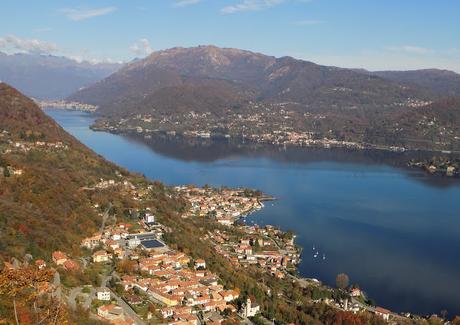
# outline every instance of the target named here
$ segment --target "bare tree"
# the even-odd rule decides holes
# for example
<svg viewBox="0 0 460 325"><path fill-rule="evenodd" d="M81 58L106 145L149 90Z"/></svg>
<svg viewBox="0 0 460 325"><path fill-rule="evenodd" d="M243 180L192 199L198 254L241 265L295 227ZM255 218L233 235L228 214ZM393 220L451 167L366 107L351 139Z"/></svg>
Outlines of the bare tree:
<svg viewBox="0 0 460 325"><path fill-rule="evenodd" d="M344 273L341 273L337 275L336 279L336 283L337 287L343 290L349 286L349 279L348 275Z"/></svg>

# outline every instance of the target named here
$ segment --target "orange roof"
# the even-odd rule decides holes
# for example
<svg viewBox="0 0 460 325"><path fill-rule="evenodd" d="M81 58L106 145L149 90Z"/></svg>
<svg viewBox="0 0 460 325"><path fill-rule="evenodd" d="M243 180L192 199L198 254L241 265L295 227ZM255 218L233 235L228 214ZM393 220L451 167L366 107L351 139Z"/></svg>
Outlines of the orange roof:
<svg viewBox="0 0 460 325"><path fill-rule="evenodd" d="M52 255L53 259L57 260L62 259L66 259L68 258L66 254L60 251L56 251L52 253Z"/></svg>
<svg viewBox="0 0 460 325"><path fill-rule="evenodd" d="M63 265L65 269L70 270L74 270L79 268L78 264L72 260L67 260Z"/></svg>
<svg viewBox="0 0 460 325"><path fill-rule="evenodd" d="M92 255L95 256L102 256L107 255L107 252L105 251L101 250L96 252Z"/></svg>
<svg viewBox="0 0 460 325"><path fill-rule="evenodd" d="M384 314L389 314L390 312L390 311L384 308L380 307L376 307L375 310L376 312Z"/></svg>

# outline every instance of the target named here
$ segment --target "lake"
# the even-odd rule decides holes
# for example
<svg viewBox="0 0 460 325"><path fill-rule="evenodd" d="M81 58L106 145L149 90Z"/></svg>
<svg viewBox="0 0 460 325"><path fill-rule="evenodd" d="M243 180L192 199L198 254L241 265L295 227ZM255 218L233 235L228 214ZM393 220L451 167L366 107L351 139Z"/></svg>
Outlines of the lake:
<svg viewBox="0 0 460 325"><path fill-rule="evenodd" d="M376 304L398 312L404 311L423 314L438 313L445 308L451 317L460 313L460 181L427 175L421 171L404 168L405 155L380 152L349 152L341 150L321 150L248 147L208 141L201 143L167 139L142 139L92 131L88 127L95 119L86 113L47 109L48 114L83 143L106 158L134 172L140 172L152 179L157 179L169 184L189 184L256 188L279 199L266 204L265 208L248 218L248 222L276 225L285 230L292 230L298 235L297 241L304 249L299 271L302 276L315 278L334 286L336 274L343 272L348 274L352 283L358 283ZM321 259L313 257L313 247L319 250Z"/></svg>

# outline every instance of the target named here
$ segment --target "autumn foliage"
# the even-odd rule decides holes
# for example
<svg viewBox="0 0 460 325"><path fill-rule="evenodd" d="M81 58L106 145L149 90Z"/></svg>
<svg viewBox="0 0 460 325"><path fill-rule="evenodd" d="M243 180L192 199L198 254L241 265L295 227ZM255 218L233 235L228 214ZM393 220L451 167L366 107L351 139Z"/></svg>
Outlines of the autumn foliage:
<svg viewBox="0 0 460 325"><path fill-rule="evenodd" d="M52 295L54 289L49 283L53 275L53 271L49 269L39 270L31 266L15 269L5 267L0 273L0 308L5 311L6 321L8 322L14 319L21 324L67 324L67 315L65 306Z"/></svg>

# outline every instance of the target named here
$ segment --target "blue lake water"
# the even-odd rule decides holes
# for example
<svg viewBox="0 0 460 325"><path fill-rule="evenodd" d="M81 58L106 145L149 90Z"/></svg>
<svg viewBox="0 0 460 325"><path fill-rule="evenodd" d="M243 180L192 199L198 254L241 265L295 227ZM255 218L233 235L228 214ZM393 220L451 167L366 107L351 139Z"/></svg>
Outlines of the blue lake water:
<svg viewBox="0 0 460 325"><path fill-rule="evenodd" d="M336 274L343 272L348 274L352 283L358 283L377 304L398 312L403 311L425 314L438 313L443 309L448 310L450 317L460 312L460 181L434 177L415 170L408 170L393 162L400 158L381 154L370 155L360 152L306 150L254 149L235 146L186 144L167 141L140 141L134 138L92 131L88 127L94 119L86 113L53 110L47 110L48 114L69 132L102 156L128 169L169 184L187 184L246 187L259 189L278 198L274 203L267 203L266 208L250 217L248 222L277 225L286 230L292 230L298 235L297 242L304 250L299 272L304 276L316 278L333 286ZM326 256L325 260L313 257L313 246Z"/></svg>

